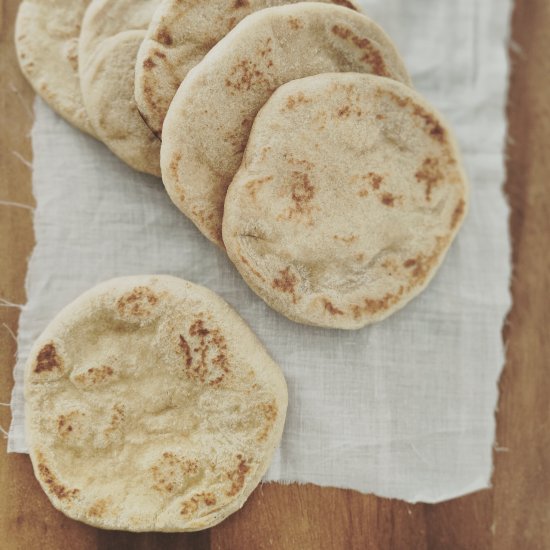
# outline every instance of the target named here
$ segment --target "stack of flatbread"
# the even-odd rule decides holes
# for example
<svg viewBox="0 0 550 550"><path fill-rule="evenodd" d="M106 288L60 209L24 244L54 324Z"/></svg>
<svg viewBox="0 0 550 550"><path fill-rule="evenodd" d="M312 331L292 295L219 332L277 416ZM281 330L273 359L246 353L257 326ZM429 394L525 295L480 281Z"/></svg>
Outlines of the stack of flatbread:
<svg viewBox="0 0 550 550"><path fill-rule="evenodd" d="M430 283L461 225L468 209L468 186L455 139L441 115L415 91L400 55L387 34L352 1L215 0L23 0L17 21L16 40L21 68L37 92L68 121L102 141L118 157L136 170L160 176L171 200L211 242L225 250L247 284L271 307L296 322L329 328L358 329L385 318L406 305ZM193 530L213 525L241 506L267 468L282 431L287 397L281 372L235 312L208 290L169 277L112 280L82 296L55 319L36 345L27 367L27 409L29 444L36 474L54 504L72 517L101 527L137 530Z"/></svg>

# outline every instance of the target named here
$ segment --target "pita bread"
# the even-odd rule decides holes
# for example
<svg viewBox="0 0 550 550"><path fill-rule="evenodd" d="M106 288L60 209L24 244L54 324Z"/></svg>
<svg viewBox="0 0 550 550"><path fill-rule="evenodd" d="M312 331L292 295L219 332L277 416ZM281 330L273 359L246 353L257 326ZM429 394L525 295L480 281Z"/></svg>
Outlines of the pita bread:
<svg viewBox="0 0 550 550"><path fill-rule="evenodd" d="M26 369L25 389L27 438L35 474L54 506L72 518L101 528L137 531L193 531L213 526L241 507L264 474L282 434L287 404L287 389L282 373L246 324L231 307L209 290L169 276L141 276L116 279L97 286L66 307L52 322L34 345Z"/></svg>
<svg viewBox="0 0 550 550"><path fill-rule="evenodd" d="M301 0L221 0L214 2L198 2L194 0L164 0L156 10L138 54L136 66L135 93L136 101L143 118L156 135L161 136L163 122L171 102L181 83L191 68L198 64L210 49L244 18L255 11L270 7L296 3ZM320 0L329 3L344 5L355 10L360 10L355 4L346 0Z"/></svg>
<svg viewBox="0 0 550 550"><path fill-rule="evenodd" d="M247 17L222 39L188 75L179 88L165 119L161 149L161 165L163 181L172 200L181 211L186 214L211 241L222 247L221 228L225 193L240 164L254 117L275 89L286 82L306 76L329 72L374 72L409 83L407 72L392 42L375 23L365 16L339 6L308 2L262 10Z"/></svg>
<svg viewBox="0 0 550 550"><path fill-rule="evenodd" d="M134 71L136 55L145 34L143 30L133 30L119 33L101 42L91 60L82 74L82 87L88 111L98 136L121 160L136 170L160 177L160 141L150 130L144 122L137 109L134 98Z"/></svg>
<svg viewBox="0 0 550 550"><path fill-rule="evenodd" d="M325 74L291 82L278 89L256 117L241 167L227 193L222 232L228 255L250 287L274 309L296 322L332 328L355 329L386 318L419 294L434 276L464 218L468 201L468 187L455 141L440 115L409 87L386 78L355 74Z"/></svg>
<svg viewBox="0 0 550 550"><path fill-rule="evenodd" d="M81 94L78 72L78 41L83 15L90 0L25 0L20 4L16 22L15 39L18 58L22 71L35 90L53 109L70 123L84 132L94 135L94 131L86 113Z"/></svg>
<svg viewBox="0 0 550 550"><path fill-rule="evenodd" d="M143 121L135 103L134 94L135 66L137 51L145 35L145 31L160 0L141 0L137 3L130 0L93 0L89 6L84 17L79 45L81 86L84 103L89 114L91 122L98 136L112 152L134 169L154 175L160 176L160 142Z"/></svg>

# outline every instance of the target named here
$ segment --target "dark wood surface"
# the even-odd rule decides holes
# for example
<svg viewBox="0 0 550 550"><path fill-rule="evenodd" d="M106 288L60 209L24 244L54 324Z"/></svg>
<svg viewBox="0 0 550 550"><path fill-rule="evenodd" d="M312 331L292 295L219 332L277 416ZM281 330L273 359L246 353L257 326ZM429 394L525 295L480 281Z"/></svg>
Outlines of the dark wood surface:
<svg viewBox="0 0 550 550"><path fill-rule="evenodd" d="M514 247L513 308L503 333L507 346L507 363L500 384L501 394L497 418L497 442L507 452L495 452L494 488L438 505L412 505L347 491L311 486L266 484L257 489L243 509L216 528L195 535L135 534L101 531L71 520L54 510L34 479L28 456L6 454L0 449L0 548L5 549L216 549L408 549L484 549L507 550L550 549L550 252L550 2L546 0L517 0L511 33L515 43L509 103L508 179L505 187L512 207L511 226ZM32 160L29 132L32 124L32 92L18 70L13 45L13 28L18 0L0 0L0 200L33 205L30 170L22 159ZM25 303L24 280L28 257L33 247L32 214L27 208L0 205L0 297L15 303ZM0 306L0 402L9 402L16 345L10 332L17 333L19 310ZM0 423L5 429L9 424L9 408L1 406Z"/></svg>

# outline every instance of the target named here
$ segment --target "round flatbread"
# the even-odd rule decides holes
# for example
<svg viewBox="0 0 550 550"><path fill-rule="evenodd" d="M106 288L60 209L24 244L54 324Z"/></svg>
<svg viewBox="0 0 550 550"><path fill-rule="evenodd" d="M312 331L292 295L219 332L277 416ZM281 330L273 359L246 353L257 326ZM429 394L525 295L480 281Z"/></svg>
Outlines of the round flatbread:
<svg viewBox="0 0 550 550"><path fill-rule="evenodd" d="M407 72L393 44L383 31L367 17L345 8L326 4L306 3L270 8L252 14L239 23L226 37L222 39L188 75L179 88L165 119L161 149L161 165L163 181L171 198L178 208L189 217L210 240L222 247L221 227L226 190L240 164L254 117L275 89L286 82L306 76L329 72L373 72L409 83Z"/></svg>
<svg viewBox="0 0 550 550"><path fill-rule="evenodd" d="M170 104L181 83L191 68L198 64L210 49L244 18L254 12L265 8L295 3L301 0L225 0L196 2L196 0L163 0L154 15L137 57L135 85L135 96L138 107L146 122L156 135L161 136L163 123ZM345 6L358 11L358 6L347 0L320 0L324 2Z"/></svg>
<svg viewBox="0 0 550 550"><path fill-rule="evenodd" d="M159 0L141 0L137 3L132 0L93 0L86 11L82 25L79 46L80 67L79 68L83 100L96 134L114 154L136 170L158 176L160 175L160 142L144 122L135 103L134 88L136 55Z"/></svg>
<svg viewBox="0 0 550 550"><path fill-rule="evenodd" d="M15 40L18 58L22 71L35 90L53 109L70 123L84 132L95 135L83 103L78 72L78 43L82 20L87 6L90 0L24 0L20 5L16 21Z"/></svg>
<svg viewBox="0 0 550 550"><path fill-rule="evenodd" d="M228 255L250 287L273 308L296 322L331 328L356 329L383 319L404 306L427 286L439 267L464 218L468 200L468 187L455 141L440 115L411 88L386 78L355 74L325 74L294 81L279 88L256 117L241 167L227 192L222 232Z"/></svg>
<svg viewBox="0 0 550 550"><path fill-rule="evenodd" d="M32 348L25 375L26 433L35 474L54 506L72 518L102 528L138 531L193 531L213 526L241 507L264 474L282 434L287 404L287 389L282 373L250 329L229 305L211 291L182 280L166 276L140 276L112 280L93 288L64 309L51 323Z"/></svg>

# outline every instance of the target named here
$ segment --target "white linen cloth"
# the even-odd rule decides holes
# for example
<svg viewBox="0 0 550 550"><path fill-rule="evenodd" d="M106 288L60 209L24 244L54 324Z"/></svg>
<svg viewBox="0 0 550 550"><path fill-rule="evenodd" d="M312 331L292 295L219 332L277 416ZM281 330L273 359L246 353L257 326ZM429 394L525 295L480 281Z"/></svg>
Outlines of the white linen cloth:
<svg viewBox="0 0 550 550"><path fill-rule="evenodd" d="M9 452L25 452L22 374L30 345L61 307L98 282L117 276L147 273L172 274L209 287L228 301L246 319L284 371L289 385L290 400L284 438L265 479L343 487L411 501L437 502L486 487L490 484L498 381L504 361L501 327L509 306L510 253L507 206L501 190L504 179L505 103L508 68L506 53L510 0L364 0L363 8L385 28L400 48L418 90L427 96L454 126L471 180L471 209L464 227L435 280L422 296L385 322L353 333L310 328L290 322L269 308L249 290L225 255L200 235L193 225L171 204L160 181L131 171L101 144L72 128L37 98L35 105L33 183L37 204L34 220L37 245L31 257L26 282L28 302L22 309L18 338L19 350L12 403L13 419L9 435Z"/></svg>

